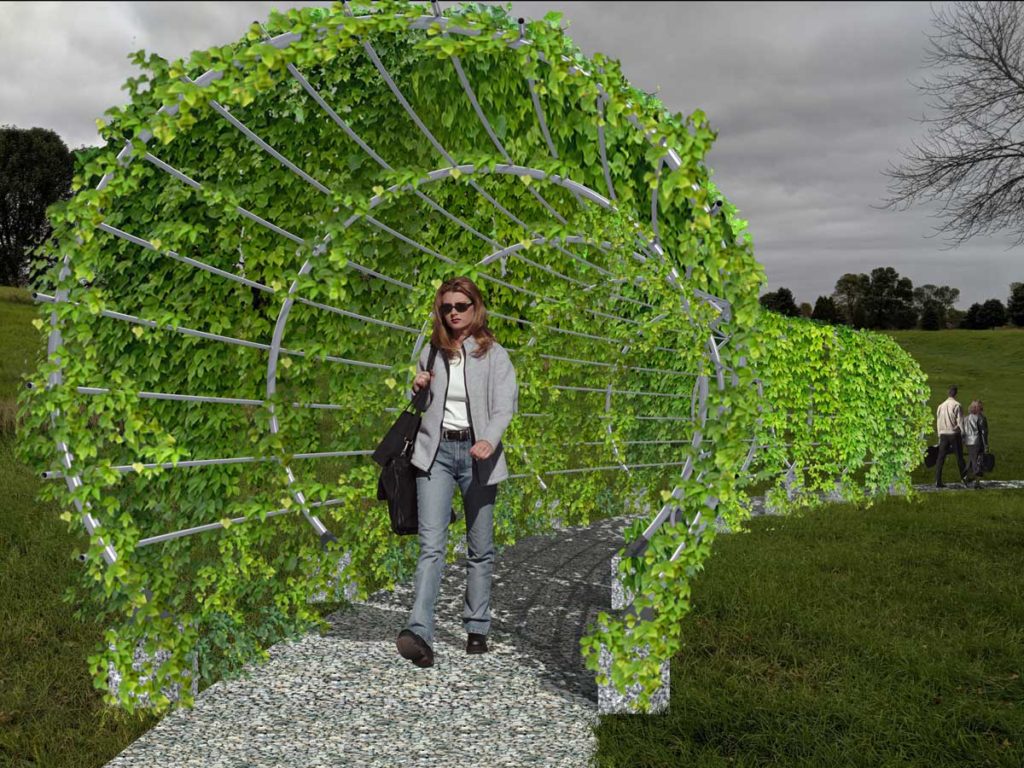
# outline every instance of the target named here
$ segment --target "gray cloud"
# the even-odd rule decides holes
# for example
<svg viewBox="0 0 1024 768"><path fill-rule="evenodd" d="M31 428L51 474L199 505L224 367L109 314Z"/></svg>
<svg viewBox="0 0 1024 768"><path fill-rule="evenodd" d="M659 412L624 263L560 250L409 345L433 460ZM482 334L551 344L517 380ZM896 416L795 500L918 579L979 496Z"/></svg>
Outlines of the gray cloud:
<svg viewBox="0 0 1024 768"><path fill-rule="evenodd" d="M622 61L624 74L640 89L658 92L668 109L688 114L698 107L705 111L719 136L708 158L717 185L748 221L758 258L767 270L769 291L785 284L802 302L830 292L840 274L891 265L916 283L946 283L961 288L961 307L992 297L1005 299L1010 281L1024 280L1024 267L1008 236L981 237L955 250L945 250L943 241L932 237L936 204L899 212L876 209L888 193L882 172L923 130L913 119L926 111L925 99L911 86L929 74L921 66L932 12L926 3L722 3L512 2L513 12L533 18L555 9L563 12L571 35L586 55L601 51ZM72 147L99 142L94 120L127 98L120 85L136 73L126 56L141 48L171 59L240 37L253 20L267 18L274 2L182 2L62 3L8 2L0 5L0 123L53 128Z"/></svg>

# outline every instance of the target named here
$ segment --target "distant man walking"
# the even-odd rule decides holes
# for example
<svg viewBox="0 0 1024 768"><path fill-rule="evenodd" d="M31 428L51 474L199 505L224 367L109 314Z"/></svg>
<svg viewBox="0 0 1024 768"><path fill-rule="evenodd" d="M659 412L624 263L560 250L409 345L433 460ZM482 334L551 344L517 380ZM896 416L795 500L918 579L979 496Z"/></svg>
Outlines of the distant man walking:
<svg viewBox="0 0 1024 768"><path fill-rule="evenodd" d="M957 387L952 385L948 391L948 398L938 406L936 414L939 445L935 471L936 487L945 487L942 481L942 471L945 458L950 451L955 451L961 480L966 483L966 465L964 460L961 437L963 425L963 418L961 406L956 399Z"/></svg>

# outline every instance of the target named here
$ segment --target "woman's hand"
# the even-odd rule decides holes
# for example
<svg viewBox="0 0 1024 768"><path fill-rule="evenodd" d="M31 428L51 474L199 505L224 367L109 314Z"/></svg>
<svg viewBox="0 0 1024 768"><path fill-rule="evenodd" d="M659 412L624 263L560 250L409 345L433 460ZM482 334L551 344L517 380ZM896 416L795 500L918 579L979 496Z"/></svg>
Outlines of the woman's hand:
<svg viewBox="0 0 1024 768"><path fill-rule="evenodd" d="M479 460L483 460L488 458L493 454L494 448L487 440L480 440L474 444L470 450L471 457Z"/></svg>
<svg viewBox="0 0 1024 768"><path fill-rule="evenodd" d="M429 385L434 375L432 372L422 372L417 374L413 383L413 391L417 392L424 387Z"/></svg>

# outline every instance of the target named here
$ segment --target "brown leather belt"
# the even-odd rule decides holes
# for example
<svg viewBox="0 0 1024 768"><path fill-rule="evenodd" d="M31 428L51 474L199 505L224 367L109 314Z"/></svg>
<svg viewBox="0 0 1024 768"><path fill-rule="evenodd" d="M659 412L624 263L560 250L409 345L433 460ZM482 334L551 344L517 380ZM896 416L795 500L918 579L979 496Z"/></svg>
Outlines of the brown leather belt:
<svg viewBox="0 0 1024 768"><path fill-rule="evenodd" d="M466 428L461 430L448 430L446 429L442 430L442 438L446 440L455 441L463 441L471 439L471 428Z"/></svg>

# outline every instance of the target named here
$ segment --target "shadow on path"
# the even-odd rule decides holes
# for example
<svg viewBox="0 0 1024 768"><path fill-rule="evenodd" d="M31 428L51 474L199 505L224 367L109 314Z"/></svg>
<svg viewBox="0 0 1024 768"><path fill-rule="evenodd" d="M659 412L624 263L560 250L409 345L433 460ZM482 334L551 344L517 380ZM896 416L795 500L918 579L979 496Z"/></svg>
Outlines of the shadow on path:
<svg viewBox="0 0 1024 768"><path fill-rule="evenodd" d="M594 674L586 668L579 646L581 638L589 632L600 611L610 611L611 582L610 559L623 545L623 530L635 518L619 517L598 521L585 528L572 528L524 538L496 553L491 592L492 623L487 642L511 645L523 663L554 688L589 700L596 708L598 696ZM345 612L327 617L333 626L328 635L361 640L387 640L392 643L406 624L415 593L412 582L397 585L394 591L381 590L355 606L361 621L347 625ZM454 563L446 564L435 609L435 638L463 647L466 639L461 620L466 583L466 560L463 556Z"/></svg>

